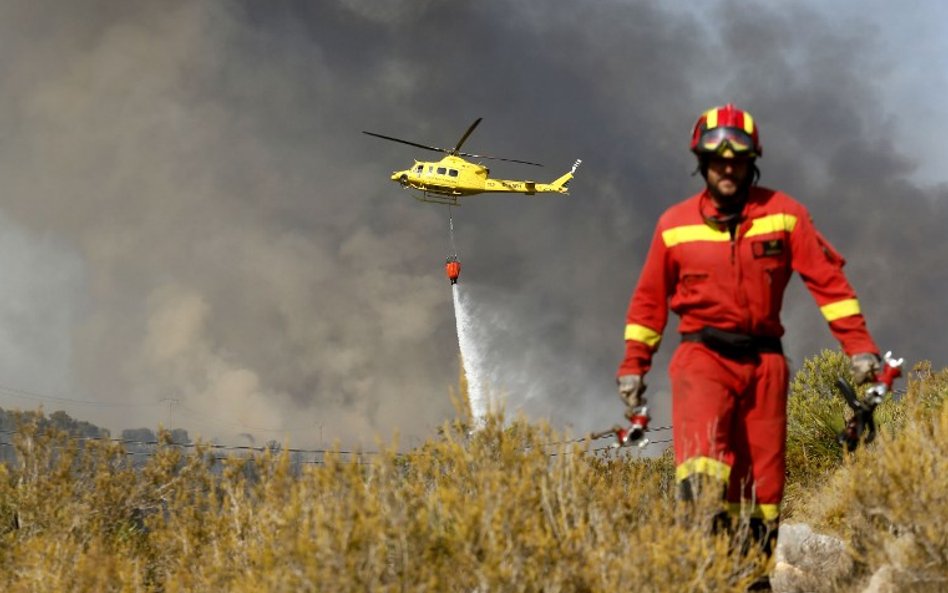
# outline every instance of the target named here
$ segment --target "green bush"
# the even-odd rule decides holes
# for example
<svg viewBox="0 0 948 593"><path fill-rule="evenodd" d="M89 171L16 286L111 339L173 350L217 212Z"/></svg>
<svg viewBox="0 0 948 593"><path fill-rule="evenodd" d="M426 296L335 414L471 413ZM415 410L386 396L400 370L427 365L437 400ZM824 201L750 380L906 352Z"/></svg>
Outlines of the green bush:
<svg viewBox="0 0 948 593"><path fill-rule="evenodd" d="M906 394L899 402L890 404L890 413L881 426L879 440L847 457L834 472L827 474L822 484L811 492L808 500L800 505L800 514L817 528L841 537L847 544L856 568L847 583L857 591L869 576L883 574L895 591L948 591L948 532L945 527L948 510L946 491L948 471L948 369L933 373L929 363L922 363L910 374Z"/></svg>
<svg viewBox="0 0 948 593"><path fill-rule="evenodd" d="M784 508L785 516L793 516L798 505L809 497L813 489L821 485L829 474L841 466L846 449L838 443L837 436L853 413L836 385L837 378L851 379L848 356L838 351L825 350L818 355L807 359L791 381L788 402L787 480ZM909 395L896 402L890 396L875 409L874 416L879 433L900 430L906 421L906 413L919 407L910 400L921 398L927 402L922 413L929 413L937 397L933 394L922 396ZM930 365L923 364L908 375L918 377L931 372ZM896 390L907 380L903 378L897 380ZM862 397L864 389L858 389L857 393ZM921 383L916 379L915 392Z"/></svg>
<svg viewBox="0 0 948 593"><path fill-rule="evenodd" d="M849 377L849 358L840 352L825 350L818 356L806 359L802 367L791 380L788 399L787 474L787 483L784 507L785 514L792 514L798 500L806 498L810 489L841 463L843 450L837 441L837 435L844 425L844 415L848 416L848 407L835 384L838 377Z"/></svg>

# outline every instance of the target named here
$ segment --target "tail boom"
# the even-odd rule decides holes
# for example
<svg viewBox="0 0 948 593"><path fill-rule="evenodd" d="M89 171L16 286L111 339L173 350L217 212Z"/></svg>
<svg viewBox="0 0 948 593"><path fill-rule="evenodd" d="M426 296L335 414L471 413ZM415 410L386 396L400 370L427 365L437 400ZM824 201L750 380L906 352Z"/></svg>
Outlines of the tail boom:
<svg viewBox="0 0 948 593"><path fill-rule="evenodd" d="M578 159L574 164L571 170L550 183L539 183L532 181L523 181L496 179L487 179L485 186L484 192L513 192L531 195L538 193L553 193L568 194L568 184L573 178L582 161Z"/></svg>

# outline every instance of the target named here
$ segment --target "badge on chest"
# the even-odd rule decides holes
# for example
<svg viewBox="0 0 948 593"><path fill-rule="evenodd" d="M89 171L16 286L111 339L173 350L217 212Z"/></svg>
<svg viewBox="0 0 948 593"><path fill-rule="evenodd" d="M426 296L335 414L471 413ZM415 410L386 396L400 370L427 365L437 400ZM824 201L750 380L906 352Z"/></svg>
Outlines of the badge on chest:
<svg viewBox="0 0 948 593"><path fill-rule="evenodd" d="M765 240L753 241L751 247L754 258L775 257L783 255L784 251L784 239L769 239Z"/></svg>

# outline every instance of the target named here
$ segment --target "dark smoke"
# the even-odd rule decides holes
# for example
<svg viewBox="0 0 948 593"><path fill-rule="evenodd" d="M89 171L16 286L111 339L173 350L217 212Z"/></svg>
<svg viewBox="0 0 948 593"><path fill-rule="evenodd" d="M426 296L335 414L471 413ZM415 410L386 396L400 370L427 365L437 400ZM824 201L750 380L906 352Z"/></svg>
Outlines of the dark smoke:
<svg viewBox="0 0 948 593"><path fill-rule="evenodd" d="M663 209L701 187L686 147L689 128L700 110L732 100L752 112L764 130L763 182L791 193L810 206L818 226L850 260L847 269L878 342L906 358L943 364L948 331L940 298L948 286L943 241L948 185L928 186L915 179L923 154L901 140L917 122L892 103L884 82L905 66L886 52L884 21L760 3L716 2L693 14L653 2L326 0L318 2L164 2L159 6L89 1L65 5L14 1L1 8L0 157L6 225L4 339L0 384L109 404L69 409L81 418L117 429L168 423L168 399L175 399L174 422L196 433L235 440L241 432L308 445L331 440L372 443L374 434L425 437L454 412L448 395L458 382L458 358L450 291L440 266L449 249L446 208L418 203L386 179L390 171L436 155L361 135L366 129L434 145L451 146L476 116L485 119L465 147L474 152L545 162L544 170L493 162L496 177L554 179L578 158L585 160L568 198L479 197L454 210L463 287L477 307L493 376L508 405L581 432L611 424L618 411L612 377L622 351L624 312L656 218ZM788 297L785 315L790 353L796 362L834 343L810 297L798 287ZM675 342L673 320L649 390L662 413L665 361ZM36 402L0 399L4 407Z"/></svg>

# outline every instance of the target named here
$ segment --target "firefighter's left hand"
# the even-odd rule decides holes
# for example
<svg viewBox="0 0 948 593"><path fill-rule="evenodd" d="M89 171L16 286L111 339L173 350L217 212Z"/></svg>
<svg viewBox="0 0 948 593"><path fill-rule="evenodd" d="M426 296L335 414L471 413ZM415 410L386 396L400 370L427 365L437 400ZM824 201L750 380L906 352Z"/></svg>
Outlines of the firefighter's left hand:
<svg viewBox="0 0 948 593"><path fill-rule="evenodd" d="M859 385L875 380L877 374L881 369L881 359L876 353L860 353L854 354L851 358L851 368L854 382Z"/></svg>

